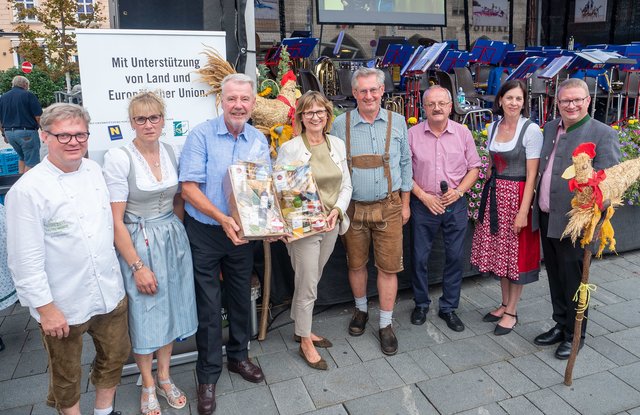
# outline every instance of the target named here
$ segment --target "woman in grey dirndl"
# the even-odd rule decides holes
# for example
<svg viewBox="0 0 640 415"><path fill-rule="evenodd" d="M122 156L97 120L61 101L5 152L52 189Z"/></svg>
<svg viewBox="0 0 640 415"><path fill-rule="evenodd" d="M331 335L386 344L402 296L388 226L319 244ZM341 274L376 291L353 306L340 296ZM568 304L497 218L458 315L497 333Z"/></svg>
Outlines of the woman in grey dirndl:
<svg viewBox="0 0 640 415"><path fill-rule="evenodd" d="M7 246L6 223L6 214L4 206L0 204L0 310L5 309L17 302L17 296L15 287L9 271L7 260ZM0 336L0 352L6 348Z"/></svg>
<svg viewBox="0 0 640 415"><path fill-rule="evenodd" d="M164 125L165 106L161 98L154 93L144 92L133 97L129 105L130 123L136 134L135 140L123 147L109 150L105 156L103 172L109 189L114 220L115 242L129 300L129 327L135 360L142 375L141 412L145 415L161 415L156 393L165 398L172 408L183 408L187 402L186 396L171 380L169 374L170 359L174 340L188 337L195 333L197 326L192 260L187 236L181 220L184 210L184 202L179 193L177 166L178 157L172 147L159 141ZM152 374L152 360L155 351L158 368L156 381Z"/></svg>

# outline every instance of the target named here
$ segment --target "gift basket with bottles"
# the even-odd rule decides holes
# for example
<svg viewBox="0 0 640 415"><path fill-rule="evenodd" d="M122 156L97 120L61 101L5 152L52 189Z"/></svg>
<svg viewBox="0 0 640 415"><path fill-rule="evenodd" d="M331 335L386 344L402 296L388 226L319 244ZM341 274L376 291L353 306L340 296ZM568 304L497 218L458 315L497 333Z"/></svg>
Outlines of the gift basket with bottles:
<svg viewBox="0 0 640 415"><path fill-rule="evenodd" d="M287 231L274 190L269 163L243 161L229 166L225 190L231 214L235 221L241 228L239 236L244 239L252 240L284 236Z"/></svg>
<svg viewBox="0 0 640 415"><path fill-rule="evenodd" d="M308 164L283 165L274 167L273 179L278 202L287 227L290 234L289 241L312 235L324 231L327 225L326 217L316 184Z"/></svg>

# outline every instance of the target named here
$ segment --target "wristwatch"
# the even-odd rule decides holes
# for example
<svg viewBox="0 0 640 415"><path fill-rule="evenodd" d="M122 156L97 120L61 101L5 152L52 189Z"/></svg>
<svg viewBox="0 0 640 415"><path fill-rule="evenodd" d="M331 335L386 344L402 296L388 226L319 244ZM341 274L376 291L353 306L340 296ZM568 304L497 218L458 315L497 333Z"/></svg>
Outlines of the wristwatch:
<svg viewBox="0 0 640 415"><path fill-rule="evenodd" d="M138 259L138 260L130 265L129 266L133 274L134 273L138 271L144 267L144 261L143 263L142 259Z"/></svg>
<svg viewBox="0 0 640 415"><path fill-rule="evenodd" d="M458 194L460 198L464 197L464 192L460 191L459 189L455 189Z"/></svg>

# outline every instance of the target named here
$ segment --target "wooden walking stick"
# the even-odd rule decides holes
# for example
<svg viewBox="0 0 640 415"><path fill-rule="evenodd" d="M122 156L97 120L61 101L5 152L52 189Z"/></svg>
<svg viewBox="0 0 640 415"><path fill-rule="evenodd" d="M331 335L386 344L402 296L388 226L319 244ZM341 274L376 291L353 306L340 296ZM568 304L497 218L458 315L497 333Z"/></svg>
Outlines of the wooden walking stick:
<svg viewBox="0 0 640 415"><path fill-rule="evenodd" d="M565 371L564 384L568 386L572 385L572 372L579 349L584 314L589 304L591 291L595 291L595 286L589 283L589 271L591 259L593 253L591 247L599 245L600 233L601 229L606 217L605 213L600 218L595 229L592 244L585 246L583 258L583 268L581 282L574 298L577 302L576 315L572 343L572 347ZM610 201L606 200L603 204L604 210L606 212L610 205Z"/></svg>
<svg viewBox="0 0 640 415"><path fill-rule="evenodd" d="M572 372L580 342L582 323L589 301L591 291L595 290L595 286L589 283L589 266L594 249L598 259L606 246L615 252L614 230L610 221L614 213L614 208L621 205L624 192L640 177L640 158L628 160L603 170L595 171L593 167L593 160L596 155L596 145L590 141L577 146L572 155L572 163L561 176L568 181L569 190L575 194L571 201L572 210L568 213L569 221L561 237L569 236L574 244L580 239L581 246L585 248L582 279L574 300L578 303L572 348L566 370L564 383L568 386L572 384Z"/></svg>
<svg viewBox="0 0 640 415"><path fill-rule="evenodd" d="M263 240L264 260L264 268L265 266L262 290L262 304L258 338L259 342L266 339L268 321L270 297L272 266L270 242Z"/></svg>

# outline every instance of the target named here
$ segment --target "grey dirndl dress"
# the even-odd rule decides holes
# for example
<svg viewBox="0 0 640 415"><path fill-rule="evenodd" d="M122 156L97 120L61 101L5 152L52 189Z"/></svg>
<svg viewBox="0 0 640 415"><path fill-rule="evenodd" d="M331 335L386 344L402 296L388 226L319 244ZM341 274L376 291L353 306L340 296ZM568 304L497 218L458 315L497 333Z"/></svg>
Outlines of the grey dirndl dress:
<svg viewBox="0 0 640 415"><path fill-rule="evenodd" d="M129 302L129 330L134 353L141 354L149 354L177 339L182 339L195 334L197 327L197 320L193 273L193 266L189 242L183 224L173 212L173 199L178 189L178 185L155 191L142 191L137 187L132 156L128 149L123 147L130 161L130 171L128 177L129 194L125 211L124 222L128 230L137 253L144 262L154 273L158 282L158 288L155 295L142 294L138 290L131 270L125 260L119 256L120 265ZM165 146L174 169L178 170L174 152L169 146Z"/></svg>

